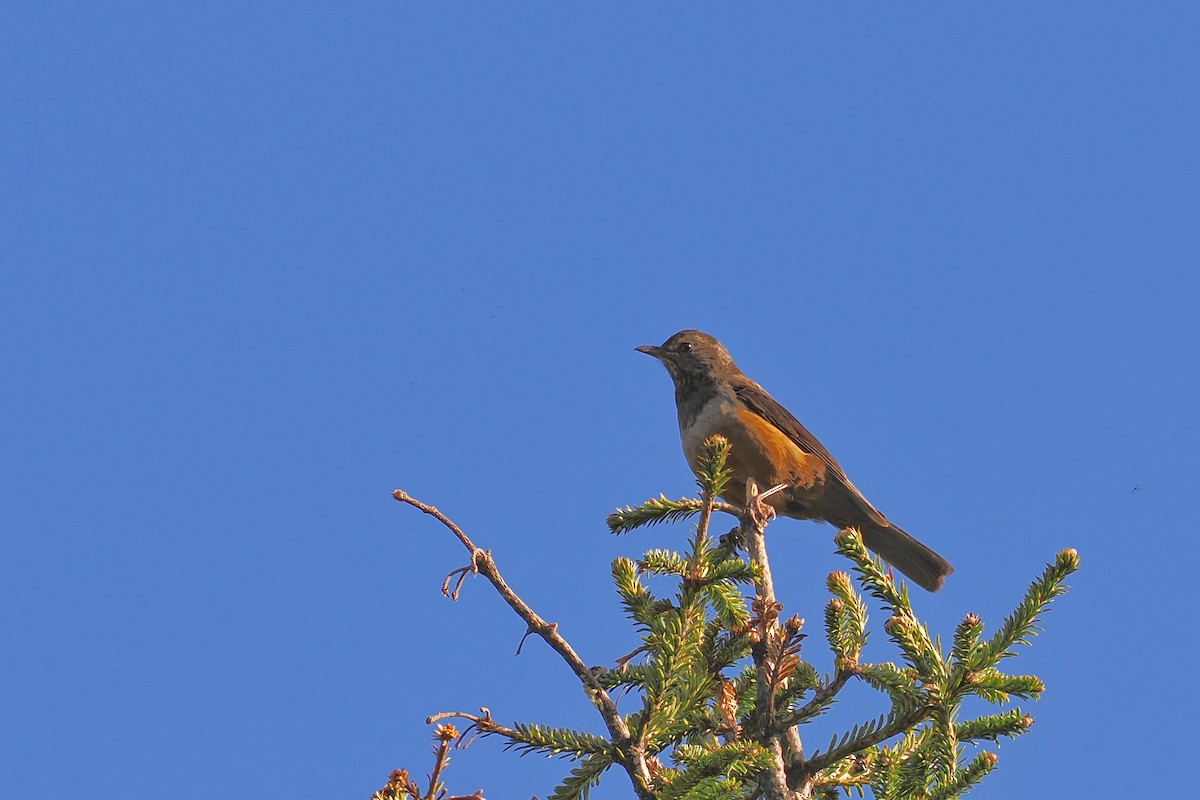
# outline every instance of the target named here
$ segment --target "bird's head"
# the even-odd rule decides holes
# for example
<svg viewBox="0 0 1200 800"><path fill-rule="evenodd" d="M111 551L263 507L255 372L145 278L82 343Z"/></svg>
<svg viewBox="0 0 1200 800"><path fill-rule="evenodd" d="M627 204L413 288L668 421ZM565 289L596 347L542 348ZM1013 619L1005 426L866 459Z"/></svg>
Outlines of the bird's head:
<svg viewBox="0 0 1200 800"><path fill-rule="evenodd" d="M677 385L680 381L715 380L724 374L740 372L725 347L713 336L697 330L683 330L673 335L660 346L648 345L638 346L636 350L654 357L661 361Z"/></svg>

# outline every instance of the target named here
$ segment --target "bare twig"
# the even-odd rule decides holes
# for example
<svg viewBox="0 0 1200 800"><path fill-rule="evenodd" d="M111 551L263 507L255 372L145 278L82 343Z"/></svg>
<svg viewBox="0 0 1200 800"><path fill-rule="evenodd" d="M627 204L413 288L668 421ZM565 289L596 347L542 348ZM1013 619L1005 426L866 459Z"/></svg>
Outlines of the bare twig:
<svg viewBox="0 0 1200 800"><path fill-rule="evenodd" d="M480 708L481 714L473 714L468 712L454 711L442 712L432 715L426 719L426 724L433 724L444 719L465 719L471 724L463 733L463 740L467 737L471 727L484 734L498 734L511 739L516 739L520 737L520 732L513 728L508 727L496 722L491 716L489 708ZM467 740L461 746L466 746Z"/></svg>
<svg viewBox="0 0 1200 800"><path fill-rule="evenodd" d="M638 655L648 650L647 645L642 645L630 653L617 659L614 666L622 673L628 672L629 662Z"/></svg>
<svg viewBox="0 0 1200 800"><path fill-rule="evenodd" d="M484 576L519 617L563 659L584 685L602 717L615 747L621 755L623 765L629 774L636 793L643 800L653 800L649 789L650 775L644 749L633 741L628 728L618 710L615 702L597 678L562 635L558 633L557 626L544 620L508 585L501 575L489 551L479 549L457 525L436 508L413 498L401 489L393 492L394 499L412 506L436 519L449 529L471 554L471 566L467 568Z"/></svg>

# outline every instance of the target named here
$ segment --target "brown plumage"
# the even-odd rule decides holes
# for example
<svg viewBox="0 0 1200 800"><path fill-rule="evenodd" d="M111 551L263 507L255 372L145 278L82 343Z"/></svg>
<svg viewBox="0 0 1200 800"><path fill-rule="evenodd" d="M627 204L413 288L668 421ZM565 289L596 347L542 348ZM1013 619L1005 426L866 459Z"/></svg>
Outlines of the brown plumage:
<svg viewBox="0 0 1200 800"><path fill-rule="evenodd" d="M853 526L861 531L865 545L926 590L937 591L954 569L945 559L890 522L853 485L835 459L805 427L759 385L744 375L718 340L700 331L682 330L660 346L647 345L636 348L662 361L675 383L677 408L684 453L694 470L705 439L719 432L731 442L729 466L734 474L722 498L737 505L744 505L746 480L753 478L765 489L782 483L789 487L767 500L779 514L799 519L823 520L840 529Z"/></svg>

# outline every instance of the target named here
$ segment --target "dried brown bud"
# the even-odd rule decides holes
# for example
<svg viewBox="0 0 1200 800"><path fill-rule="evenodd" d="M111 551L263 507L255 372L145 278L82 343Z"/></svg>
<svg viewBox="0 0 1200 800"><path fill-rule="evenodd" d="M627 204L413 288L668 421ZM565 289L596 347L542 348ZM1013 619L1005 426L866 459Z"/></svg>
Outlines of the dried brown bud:
<svg viewBox="0 0 1200 800"><path fill-rule="evenodd" d="M994 766L998 760L998 756L994 753L990 752L986 752L984 756L989 766Z"/></svg>
<svg viewBox="0 0 1200 800"><path fill-rule="evenodd" d="M1022 718L1021 723L1022 727L1027 729L1033 726L1035 720L1032 716L1027 714Z"/></svg>
<svg viewBox="0 0 1200 800"><path fill-rule="evenodd" d="M980 617L973 613L968 613L964 618L963 623L972 627L977 626L982 622Z"/></svg>
<svg viewBox="0 0 1200 800"><path fill-rule="evenodd" d="M719 685L716 705L728 729L736 732L740 729L737 720L738 700L734 685L731 681L725 680Z"/></svg>
<svg viewBox="0 0 1200 800"><path fill-rule="evenodd" d="M769 622L777 619L783 608L782 604L775 601L768 601L761 598L755 598L751 604L752 612L757 616Z"/></svg>
<svg viewBox="0 0 1200 800"><path fill-rule="evenodd" d="M444 724L437 727L434 733L434 738L439 741L448 742L458 738L459 734L454 725L450 724Z"/></svg>

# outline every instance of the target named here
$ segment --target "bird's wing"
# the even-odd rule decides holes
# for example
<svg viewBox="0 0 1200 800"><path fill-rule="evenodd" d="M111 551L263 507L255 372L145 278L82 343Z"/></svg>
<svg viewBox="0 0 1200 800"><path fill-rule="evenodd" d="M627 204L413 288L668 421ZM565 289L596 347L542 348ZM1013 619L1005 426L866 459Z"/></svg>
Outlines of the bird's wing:
<svg viewBox="0 0 1200 800"><path fill-rule="evenodd" d="M732 385L735 393L746 406L781 431L803 451L818 456L827 467L827 475L831 475L862 503L865 510L873 516L878 516L885 526L888 522L850 481L836 460L816 438L786 409L776 401L758 384L747 378L741 377L733 381Z"/></svg>

